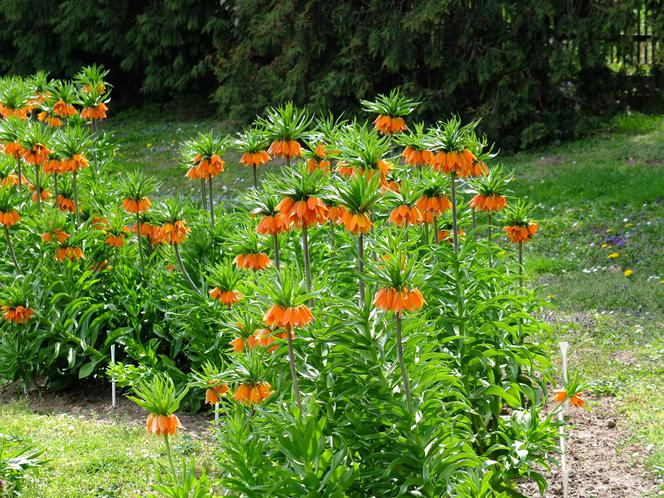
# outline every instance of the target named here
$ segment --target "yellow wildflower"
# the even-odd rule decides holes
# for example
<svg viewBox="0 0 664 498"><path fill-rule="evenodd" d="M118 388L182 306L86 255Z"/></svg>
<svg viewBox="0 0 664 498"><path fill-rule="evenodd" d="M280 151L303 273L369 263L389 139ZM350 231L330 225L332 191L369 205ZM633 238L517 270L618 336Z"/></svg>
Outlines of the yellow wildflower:
<svg viewBox="0 0 664 498"><path fill-rule="evenodd" d="M624 276L627 277L629 277L633 275L633 270L631 269L626 269L624 272Z"/></svg>
<svg viewBox="0 0 664 498"><path fill-rule="evenodd" d="M608 255L608 259L615 259L619 257L621 253L615 252Z"/></svg>

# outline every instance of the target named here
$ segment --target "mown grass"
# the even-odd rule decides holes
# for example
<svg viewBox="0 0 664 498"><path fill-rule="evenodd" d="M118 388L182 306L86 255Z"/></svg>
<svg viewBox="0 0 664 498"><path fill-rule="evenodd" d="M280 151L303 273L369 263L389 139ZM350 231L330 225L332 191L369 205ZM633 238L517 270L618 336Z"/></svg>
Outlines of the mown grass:
<svg viewBox="0 0 664 498"><path fill-rule="evenodd" d="M118 498L144 496L154 472L155 460L166 461L161 439L146 433L142 424L120 416L113 418L99 418L93 415L75 415L53 411L35 412L27 399L18 399L3 405L0 409L0 432L7 438L18 445L30 444L37 448L45 449L48 463L37 472L29 472L23 496L33 498ZM196 453L204 453L200 442L185 434L175 436L173 449L177 459ZM206 461L204 456L199 455L199 463Z"/></svg>
<svg viewBox="0 0 664 498"><path fill-rule="evenodd" d="M593 393L616 396L620 412L631 429L632 440L648 448L647 464L664 475L664 395L662 389L664 349L664 211L664 117L634 114L618 117L583 140L501 158L503 165L515 171L514 192L527 195L537 206L536 213L543 229L526 251L526 265L540 291L557 311L550 313L556 340L568 340L571 345L571 364L589 380ZM2 432L29 439L37 445L48 448L51 462L31 484L29 496L49 497L62 496L134 496L146 486L152 457L159 455L159 442L125 423L83 419L58 414L48 415L33 414L22 401L0 407L0 425ZM176 192L196 194L198 189L184 178L185 169L178 161L178 144L202 130L215 129L226 131L236 128L236 124L211 120L188 120L134 111L111 118L104 126L115 134L120 146L116 167L121 171L140 166L163 181L164 194ZM220 197L233 197L235 192L251 185L251 171L238 164L236 155L228 156L226 171L216 182ZM634 272L629 278L623 274L628 268Z"/></svg>

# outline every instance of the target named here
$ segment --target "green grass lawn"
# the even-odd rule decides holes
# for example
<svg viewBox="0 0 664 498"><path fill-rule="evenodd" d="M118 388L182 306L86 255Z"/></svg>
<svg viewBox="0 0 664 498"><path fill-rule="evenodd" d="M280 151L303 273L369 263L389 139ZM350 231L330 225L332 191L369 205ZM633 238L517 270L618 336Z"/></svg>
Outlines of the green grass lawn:
<svg viewBox="0 0 664 498"><path fill-rule="evenodd" d="M649 448L647 464L664 478L664 395L662 389L664 355L664 117L635 114L615 119L583 140L501 158L503 165L515 171L514 192L527 195L537 206L537 216L543 228L526 252L526 265L541 293L555 308L547 313L557 339L571 342L571 365L589 379L594 394L615 396L620 413L628 421L632 436L625 444L638 443ZM51 462L30 484L35 496L133 496L147 482L151 458L160 453L159 442L147 437L141 428L102 420L73 418L65 415L41 415L32 413L23 401L0 406L0 432L29 440L48 449ZM208 120L195 122L136 112L114 116L105 125L121 143L116 167L122 171L139 165L162 180L165 193L195 191L184 177L185 168L178 164L178 143L205 129L215 128L227 132L233 124ZM251 184L251 171L238 164L235 155L227 158L227 171L216 181L218 191L228 198Z"/></svg>

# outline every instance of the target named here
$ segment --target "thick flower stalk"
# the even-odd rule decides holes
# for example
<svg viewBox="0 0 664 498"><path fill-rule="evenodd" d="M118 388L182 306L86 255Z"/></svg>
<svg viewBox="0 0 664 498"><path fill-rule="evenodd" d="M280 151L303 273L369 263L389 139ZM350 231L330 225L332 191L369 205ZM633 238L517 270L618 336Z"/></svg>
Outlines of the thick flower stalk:
<svg viewBox="0 0 664 498"><path fill-rule="evenodd" d="M503 231L505 231L507 236L513 243L518 244L518 266L520 286L523 287L523 244L529 242L539 229L539 225L530 219L533 208L525 200L520 200L515 203L508 206L504 213L504 222Z"/></svg>
<svg viewBox="0 0 664 498"><path fill-rule="evenodd" d="M368 172L362 175L358 174L350 178L349 182L344 182L337 185L335 200L339 202L343 209L341 220L346 230L357 236L357 255L359 280L359 299L360 307L363 308L365 303L365 279L364 236L368 233L372 226L370 215L371 210L379 201L382 195L380 191L380 179L376 174L372 177Z"/></svg>
<svg viewBox="0 0 664 498"><path fill-rule="evenodd" d="M414 312L420 310L425 303L424 297L415 285L416 274L413 262L408 260L404 254L398 252L387 255L374 269L373 278L379 285L379 289L374 299L374 305L378 308L395 314L396 343L398 360L400 368L404 392L410 413L413 413L413 404L408 375L404 357L402 330L402 317L405 312Z"/></svg>
<svg viewBox="0 0 664 498"><path fill-rule="evenodd" d="M249 128L238 135L232 142L233 148L241 153L240 163L248 167L252 167L254 188L258 190L258 182L257 167L266 165L272 160L266 149L268 148L268 140L263 132L257 128Z"/></svg>
<svg viewBox="0 0 664 498"><path fill-rule="evenodd" d="M205 185L207 181L208 191L207 206L209 210L211 224L214 228L215 223L213 189L213 178L217 176L224 171L225 162L222 158L229 142L227 138L210 133L201 133L193 139L186 142L182 145L182 156L188 169L185 177L192 179L201 179L201 193L205 207L206 199Z"/></svg>
<svg viewBox="0 0 664 498"><path fill-rule="evenodd" d="M157 374L150 380L141 382L133 387L134 395L127 397L137 404L148 412L146 423L146 430L150 433L163 437L167 454L173 475L176 475L172 457L169 438L175 435L178 429L184 428L175 412L179 409L181 401L187 393L186 389L178 393L170 377L164 374Z"/></svg>
<svg viewBox="0 0 664 498"><path fill-rule="evenodd" d="M21 271L15 252L10 233L10 228L21 220L21 217L17 209L19 200L12 187L0 187L0 225L4 229L5 240L13 263L18 273Z"/></svg>
<svg viewBox="0 0 664 498"><path fill-rule="evenodd" d="M263 318L265 325L272 329L283 329L286 333L288 344L288 352L291 375L297 404L301 414L302 408L301 395L295 362L293 342L295 329L304 327L313 321L314 317L306 303L312 297L301 281L300 283L291 271L277 274L271 286L267 287L267 293L273 304L266 312Z"/></svg>
<svg viewBox="0 0 664 498"><path fill-rule="evenodd" d="M126 212L135 217L135 231L138 243L139 252L139 256L142 272L145 268L145 259L142 241L143 234L141 220L141 216L152 208L150 197L159 187L158 183L153 178L148 177L138 170L135 170L127 174L122 185L120 194L122 199L122 207Z"/></svg>

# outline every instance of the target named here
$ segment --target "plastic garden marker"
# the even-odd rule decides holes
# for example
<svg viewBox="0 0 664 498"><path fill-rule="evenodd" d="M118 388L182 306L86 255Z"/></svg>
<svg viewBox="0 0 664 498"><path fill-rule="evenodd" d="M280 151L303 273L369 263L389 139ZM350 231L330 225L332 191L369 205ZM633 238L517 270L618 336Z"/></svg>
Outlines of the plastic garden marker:
<svg viewBox="0 0 664 498"><path fill-rule="evenodd" d="M568 498L569 494L568 485L568 474L566 462L566 444L564 426L561 424L560 431L561 466L563 494L563 498ZM562 356L562 369L563 383L567 384L568 379L567 362L567 355L569 343L565 342L560 342L559 346ZM565 400L559 412L559 420L563 423L568 400Z"/></svg>
<svg viewBox="0 0 664 498"><path fill-rule="evenodd" d="M116 382L115 377L112 377L112 407L116 407L117 405L116 394ZM112 344L110 349L111 357L111 364L115 366L115 352L116 348L115 344Z"/></svg>

